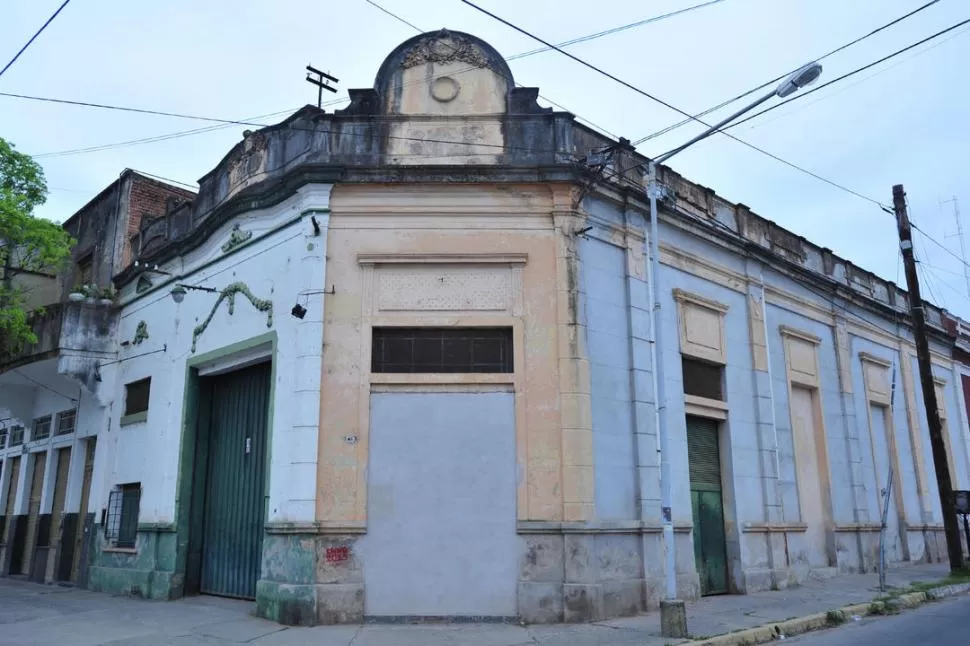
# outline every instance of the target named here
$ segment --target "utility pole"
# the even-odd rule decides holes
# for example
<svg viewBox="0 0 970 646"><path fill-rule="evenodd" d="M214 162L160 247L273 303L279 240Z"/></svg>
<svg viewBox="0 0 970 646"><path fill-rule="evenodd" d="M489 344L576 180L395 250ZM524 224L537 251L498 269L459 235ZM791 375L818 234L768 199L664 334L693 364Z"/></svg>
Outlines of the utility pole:
<svg viewBox="0 0 970 646"><path fill-rule="evenodd" d="M323 90L325 89L333 93L337 92L336 88L329 85L327 81L338 83L338 79L313 67L309 63L306 67L307 72L306 81L318 87L318 98L317 107L322 108L322 102Z"/></svg>
<svg viewBox="0 0 970 646"><path fill-rule="evenodd" d="M951 572L963 567L963 553L947 457L933 379L929 346L926 331L925 314L921 297L912 240L912 229L908 216L904 189L902 185L894 185L893 190L893 201L905 273L920 375L936 477L940 499L948 554Z"/></svg>

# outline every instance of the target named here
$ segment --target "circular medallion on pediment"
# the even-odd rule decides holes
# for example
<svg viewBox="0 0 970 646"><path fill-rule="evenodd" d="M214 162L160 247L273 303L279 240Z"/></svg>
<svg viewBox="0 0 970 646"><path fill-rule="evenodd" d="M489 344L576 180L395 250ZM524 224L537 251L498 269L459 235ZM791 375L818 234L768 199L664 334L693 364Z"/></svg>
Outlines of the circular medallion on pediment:
<svg viewBox="0 0 970 646"><path fill-rule="evenodd" d="M440 102L448 102L454 99L459 94L460 86L456 80L449 76L442 76L433 80L431 86L431 93L433 98Z"/></svg>

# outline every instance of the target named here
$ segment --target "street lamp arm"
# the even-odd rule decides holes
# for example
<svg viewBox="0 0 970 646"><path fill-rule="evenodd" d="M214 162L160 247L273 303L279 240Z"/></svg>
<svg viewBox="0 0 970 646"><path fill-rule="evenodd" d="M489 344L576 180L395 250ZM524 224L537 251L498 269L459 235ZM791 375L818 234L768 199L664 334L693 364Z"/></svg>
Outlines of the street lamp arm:
<svg viewBox="0 0 970 646"><path fill-rule="evenodd" d="M653 361L652 379L655 398L655 426L657 433L660 485L664 581L664 598L661 602L661 623L665 637L682 637L686 635L686 624L682 601L677 601L677 564L673 517L672 467L670 453L670 433L667 422L665 363L663 356L664 332L661 313L663 292L661 287L658 200L657 166L692 145L710 136L755 107L774 97L785 97L814 82L821 73L821 65L814 61L800 68L788 76L777 88L719 122L684 144L649 161L647 183L650 220L650 273L649 282L653 303L652 321Z"/></svg>
<svg viewBox="0 0 970 646"><path fill-rule="evenodd" d="M707 138L738 118L766 101L776 96L776 90L771 91L719 122L709 127L709 128L685 143L661 155L654 160L653 163L660 164L675 155L698 142Z"/></svg>
<svg viewBox="0 0 970 646"><path fill-rule="evenodd" d="M793 72L787 77L773 90L712 126L697 136L678 147L661 155L652 161L656 164L659 164L698 142L712 135L754 108L768 100L775 97L786 97L811 84L818 78L822 70L822 66L816 62L812 62Z"/></svg>

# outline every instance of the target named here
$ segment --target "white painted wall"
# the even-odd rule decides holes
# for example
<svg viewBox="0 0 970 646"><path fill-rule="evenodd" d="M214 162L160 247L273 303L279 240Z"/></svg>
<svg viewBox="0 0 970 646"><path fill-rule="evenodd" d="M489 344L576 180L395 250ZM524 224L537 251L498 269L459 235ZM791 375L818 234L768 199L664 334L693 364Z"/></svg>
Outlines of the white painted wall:
<svg viewBox="0 0 970 646"><path fill-rule="evenodd" d="M26 446L30 456L43 452L46 466L40 513L50 513L52 505L55 474L53 457L59 448L72 446L71 464L65 502L65 512L77 511L80 503L80 490L83 471L83 453L80 449L80 438L96 435L105 425L107 411L92 394L65 377L55 374L56 360L31 364L17 370L13 378L31 385L0 385L0 419L9 418L4 425L22 424L25 428L27 439ZM26 513L28 473L25 466L31 461L24 457L17 489L16 513ZM57 436L57 413L73 409L77 410L77 415L74 433ZM50 436L42 440L33 440L33 421L47 415L51 416ZM0 457L9 462L6 458L23 453L24 446L10 447L8 442L8 446L0 451ZM9 485L9 474L4 476L4 489L0 501L5 501Z"/></svg>
<svg viewBox="0 0 970 646"><path fill-rule="evenodd" d="M315 508L316 472L324 302L323 294L300 295L304 292L325 290L325 257L330 185L307 185L277 206L240 215L220 228L201 246L161 268L180 278L153 274L154 289L136 296L134 281L121 289L122 308L119 341L133 340L139 321L147 322L149 339L122 348L112 378L113 398L106 432L99 440L92 494L92 509L106 506L109 491L118 484L141 482L140 523L174 523L187 362L192 358L273 331L277 334L276 378L274 390L268 521L313 521ZM220 302L193 352L193 329L210 316L219 294L190 290L179 305L169 295L176 282L220 289L238 281L247 285L255 297L273 301L272 326L267 326L267 314L256 310L244 295L236 294L233 314L229 315L227 299ZM152 377L148 417L146 422L120 426L124 406L125 384L147 377ZM221 248L236 225L253 235L236 253L224 254ZM290 316L290 309L299 301L308 308L303 320ZM314 236L311 215L321 224L321 234Z"/></svg>

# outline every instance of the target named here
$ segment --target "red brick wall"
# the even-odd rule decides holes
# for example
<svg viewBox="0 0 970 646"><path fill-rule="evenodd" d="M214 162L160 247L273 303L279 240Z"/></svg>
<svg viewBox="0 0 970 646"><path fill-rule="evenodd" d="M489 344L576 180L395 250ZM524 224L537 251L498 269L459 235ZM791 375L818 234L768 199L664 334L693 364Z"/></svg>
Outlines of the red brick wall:
<svg viewBox="0 0 970 646"><path fill-rule="evenodd" d="M166 212L166 205L169 198L174 197L186 201L191 201L195 199L195 193L186 189L182 189L135 174L132 178L128 198L127 229L124 239L124 243L121 266L115 269L120 271L127 267L133 260L132 256L131 237L138 232L143 218L147 217L151 218L163 216Z"/></svg>

